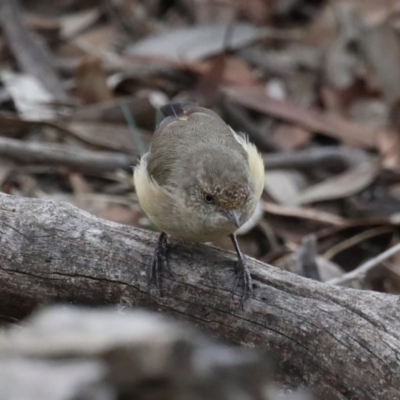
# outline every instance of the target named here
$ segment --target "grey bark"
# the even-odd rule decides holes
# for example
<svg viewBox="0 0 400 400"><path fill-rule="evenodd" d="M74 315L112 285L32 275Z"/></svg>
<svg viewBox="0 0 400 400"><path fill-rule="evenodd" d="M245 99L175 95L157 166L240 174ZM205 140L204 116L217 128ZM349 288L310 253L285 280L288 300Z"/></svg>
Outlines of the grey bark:
<svg viewBox="0 0 400 400"><path fill-rule="evenodd" d="M236 279L232 273L236 255L210 246L170 241L169 260L175 279L165 278L165 297L160 297L155 289L148 289L146 271L151 263L156 234L101 220L68 204L0 195L0 314L20 318L39 304L56 301L101 305L106 304L128 304L164 312L192 322L219 337L233 343L270 350L276 354L279 380L290 385L302 385L312 388L319 398L329 400L350 399L355 400L370 399L379 400L400 398L400 304L397 296L337 287L306 279L251 259L247 260L255 283L254 296L247 302L244 312L240 309L238 299L232 299L231 290Z"/></svg>
<svg viewBox="0 0 400 400"><path fill-rule="evenodd" d="M138 158L124 153L89 150L62 144L50 143L30 142L9 138L4 138L0 137L0 156L18 162L19 164L50 165L54 165L69 168L76 171L83 172L106 172L121 169L129 170L135 164Z"/></svg>

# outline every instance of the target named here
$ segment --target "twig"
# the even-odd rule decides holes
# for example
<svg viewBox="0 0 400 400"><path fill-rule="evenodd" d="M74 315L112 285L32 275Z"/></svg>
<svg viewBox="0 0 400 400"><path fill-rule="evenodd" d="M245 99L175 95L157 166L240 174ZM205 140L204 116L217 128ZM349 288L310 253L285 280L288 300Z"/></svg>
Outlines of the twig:
<svg viewBox="0 0 400 400"><path fill-rule="evenodd" d="M148 150L147 147L138 131L136 123L133 115L129 106L124 102L123 101L120 105L123 114L125 118L128 125L132 140L134 144L138 150L141 155L145 154Z"/></svg>
<svg viewBox="0 0 400 400"><path fill-rule="evenodd" d="M60 144L49 144L45 143L21 141L14 139L0 137L0 157L5 157L23 164L35 164L63 166L81 172L98 172L113 171L117 169L129 170L136 162L136 157L130 156L122 153L93 151Z"/></svg>
<svg viewBox="0 0 400 400"><path fill-rule="evenodd" d="M390 248L384 252L368 261L362 264L351 272L347 273L342 276L338 278L334 278L327 282L328 284L339 285L343 285L356 280L357 281L361 282L365 279L366 275L379 266L381 263L400 251L400 242L398 244Z"/></svg>
<svg viewBox="0 0 400 400"><path fill-rule="evenodd" d="M274 169L299 169L303 170L312 169L316 167L322 168L348 169L356 166L368 159L367 153L360 149L350 148L339 146L325 146L327 147L314 148L292 152L287 152L264 155L264 165L267 170Z"/></svg>
<svg viewBox="0 0 400 400"><path fill-rule="evenodd" d="M303 219L307 219L336 226L346 226L347 222L345 219L330 213L322 211L317 210L313 208L293 206L283 205L277 204L270 202L264 202L263 204L265 212L273 214L278 215L297 218Z"/></svg>
<svg viewBox="0 0 400 400"><path fill-rule="evenodd" d="M330 248L323 254L323 257L329 260L331 259L341 252L360 243L364 241L383 234L393 232L395 228L392 226L379 226L362 232L349 238L349 239L345 240Z"/></svg>
<svg viewBox="0 0 400 400"><path fill-rule="evenodd" d="M318 267L316 260L317 254L316 236L313 234L309 234L303 239L301 244L297 250L297 263L298 261L300 271L302 271L305 277L316 280L321 281L320 273Z"/></svg>

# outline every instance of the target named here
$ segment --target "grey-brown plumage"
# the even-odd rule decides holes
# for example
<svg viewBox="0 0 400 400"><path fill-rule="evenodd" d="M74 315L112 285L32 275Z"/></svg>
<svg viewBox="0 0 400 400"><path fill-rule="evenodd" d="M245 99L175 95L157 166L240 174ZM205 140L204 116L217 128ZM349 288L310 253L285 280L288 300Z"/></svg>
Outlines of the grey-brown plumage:
<svg viewBox="0 0 400 400"><path fill-rule="evenodd" d="M243 169L248 163L248 156L245 150L235 139L230 128L215 113L205 110L195 113L200 108L193 108L185 114L190 118L190 122L170 117L159 127L153 139L148 164L148 173L161 185L173 184L189 173L196 176L195 166L201 167L203 163L207 163L214 168L217 175L229 173L226 169L227 159L233 158L236 162L227 164L236 164L238 169ZM186 173L181 175L183 169Z"/></svg>
<svg viewBox="0 0 400 400"><path fill-rule="evenodd" d="M263 162L256 149L246 138L237 134L213 111L199 107L180 104L169 104L162 111L166 117L156 130L148 153L144 156L135 171L134 177L137 194L142 207L151 220L164 232L160 237L152 270L152 281L161 286L161 268L166 262L165 251L160 250L166 247L166 237L165 233L181 239L196 242L206 242L211 241L230 234L239 257L239 278L243 277L244 285L243 299L246 299L251 289L250 277L233 233L252 215L263 190L264 174Z"/></svg>

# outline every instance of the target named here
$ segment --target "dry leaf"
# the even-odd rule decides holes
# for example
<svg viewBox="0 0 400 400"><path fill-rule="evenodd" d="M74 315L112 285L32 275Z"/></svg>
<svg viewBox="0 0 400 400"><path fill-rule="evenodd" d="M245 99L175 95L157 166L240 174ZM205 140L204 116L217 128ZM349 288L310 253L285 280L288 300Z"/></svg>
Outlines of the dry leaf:
<svg viewBox="0 0 400 400"><path fill-rule="evenodd" d="M92 145L106 149L124 152L140 156L139 153L135 145L128 127L123 125L91 122L71 122L66 126L70 133L85 142ZM150 134L146 134L144 130L138 129L138 131L144 143L148 145L151 137Z"/></svg>
<svg viewBox="0 0 400 400"><path fill-rule="evenodd" d="M292 150L297 149L304 146L312 139L313 135L309 131L298 126L282 123L275 129L271 135L273 139L279 146L283 150Z"/></svg>
<svg viewBox="0 0 400 400"><path fill-rule="evenodd" d="M99 213L99 217L118 223L127 225L131 225L138 226L139 213L131 208L124 206L116 204L111 204L106 207Z"/></svg>
<svg viewBox="0 0 400 400"><path fill-rule="evenodd" d="M83 58L80 64L75 71L76 90L79 97L87 103L95 103L112 99L113 95L107 84L107 75L103 67L102 60L96 57L88 56Z"/></svg>
<svg viewBox="0 0 400 400"><path fill-rule="evenodd" d="M28 13L24 13L24 20L26 24L29 29L38 32L42 36L51 38L53 40L57 38L59 34L61 26L58 20L54 18L47 16L43 16L38 14Z"/></svg>
<svg viewBox="0 0 400 400"><path fill-rule="evenodd" d="M310 187L301 192L295 197L288 199L289 204L297 205L313 203L314 202L330 200L352 196L365 188L373 182L377 176L380 170L380 161L367 160L341 174L328 179L320 183Z"/></svg>
<svg viewBox="0 0 400 400"><path fill-rule="evenodd" d="M316 259L321 279L322 282L326 282L332 279L340 277L345 273L343 269L337 264L329 260L328 260L321 256L317 256Z"/></svg>
<svg viewBox="0 0 400 400"><path fill-rule="evenodd" d="M400 44L397 32L386 22L374 28L367 29L362 36L362 43L365 56L375 72L383 90L384 96L387 102L391 104L400 99Z"/></svg>
<svg viewBox="0 0 400 400"><path fill-rule="evenodd" d="M380 134L378 138L378 145L379 151L383 158L382 163L382 167L390 169L398 168L400 165L400 133L393 129L388 129Z"/></svg>
<svg viewBox="0 0 400 400"><path fill-rule="evenodd" d="M112 25L102 25L92 29L85 31L78 36L73 38L69 43L75 46L81 50L83 55L89 54L97 57L101 57L108 53L112 54L116 40L117 34L116 28Z"/></svg>
<svg viewBox="0 0 400 400"><path fill-rule="evenodd" d="M193 8L193 12L195 16L196 25L202 25L216 23L230 23L235 17L235 9L233 4L231 0L223 1L211 1L207 0L205 1L199 0L201 1L191 1L187 3L189 7Z"/></svg>
<svg viewBox="0 0 400 400"><path fill-rule="evenodd" d="M378 0L380 1L372 0L345 0L345 2L362 15L366 22L371 25L375 25L381 23L388 18L395 12L399 9L399 4L397 0Z"/></svg>
<svg viewBox="0 0 400 400"><path fill-rule="evenodd" d="M61 27L61 33L62 37L66 40L73 37L94 24L100 17L101 13L99 9L95 8L78 13L60 16L59 20Z"/></svg>
<svg viewBox="0 0 400 400"><path fill-rule="evenodd" d="M55 117L56 115L54 111L48 104L54 101L54 97L50 94L38 79L30 75L22 74L17 74L10 71L4 71L1 75L1 79L7 90L10 94L18 111L21 118L28 120L34 120L38 121L43 120L49 120Z"/></svg>
<svg viewBox="0 0 400 400"><path fill-rule="evenodd" d="M306 181L303 174L295 170L267 170L265 174L265 191L277 202L283 204L291 204L292 199L297 197L299 193L306 185Z"/></svg>
<svg viewBox="0 0 400 400"><path fill-rule="evenodd" d="M267 20L268 16L271 11L272 7L272 2L263 0L239 0L237 7L241 13L249 18L253 22L257 24L262 24Z"/></svg>
<svg viewBox="0 0 400 400"><path fill-rule="evenodd" d="M204 75L200 78L195 90L197 95L209 102L210 102L216 99L218 95L218 89L222 81L223 76L226 68L226 58L225 51L213 59Z"/></svg>
<svg viewBox="0 0 400 400"><path fill-rule="evenodd" d="M89 183L82 174L78 173L71 173L67 175L72 188L74 194L79 196L79 195L92 193L93 191Z"/></svg>
<svg viewBox="0 0 400 400"><path fill-rule="evenodd" d="M154 56L179 61L195 61L221 53L225 48L224 40L228 26L227 24L217 24L213 25L203 25L172 30L165 33L147 38L126 48L126 54L137 56ZM265 34L263 30L252 25L243 23L236 23L229 41L228 46L230 50L238 49L262 38Z"/></svg>
<svg viewBox="0 0 400 400"><path fill-rule="evenodd" d="M359 54L354 50L355 46L354 44L359 42L361 34L361 29L359 21L359 17L347 4L339 3L335 8L336 17L339 30L339 34L326 53L324 62L326 79L328 83L337 89L346 89L353 85L357 77L356 68L359 63Z"/></svg>
<svg viewBox="0 0 400 400"><path fill-rule="evenodd" d="M313 208L301 207L285 205L281 205L269 202L264 202L264 212L279 216L291 217L296 218L308 220L326 224L330 224L336 226L341 226L346 225L346 220L336 215Z"/></svg>
<svg viewBox="0 0 400 400"><path fill-rule="evenodd" d="M366 125L358 124L332 113L322 112L301 107L289 102L279 101L266 96L264 92L259 88L248 88L229 86L223 89L229 100L270 116L288 121L298 125L312 132L316 132L324 134L340 140L351 145L362 147L374 147L376 143L377 130Z"/></svg>
<svg viewBox="0 0 400 400"><path fill-rule="evenodd" d="M225 55L224 60L225 63L222 75L221 76L221 82L227 84L231 84L243 86L250 86L256 84L256 79L248 64L244 61L235 57ZM199 74L203 77L210 71L210 66L218 60L218 55L215 59L207 60L199 62L185 63L185 65L189 70Z"/></svg>
<svg viewBox="0 0 400 400"><path fill-rule="evenodd" d="M85 121L111 123L122 124L126 126L127 122L121 106L123 103L128 107L137 126L153 130L155 125L155 110L149 98L150 97L130 97L126 98L120 97L120 98L94 104L77 109L74 114L70 116L70 120L77 121Z"/></svg>
<svg viewBox="0 0 400 400"><path fill-rule="evenodd" d="M317 256L315 260L317 264L318 269L321 281L326 282L333 278L337 278L345 274L341 267L331 261L327 260L320 256ZM298 263L296 263L296 258L293 253L282 257L273 263L274 266L287 271L300 275L303 273L298 267Z"/></svg>
<svg viewBox="0 0 400 400"><path fill-rule="evenodd" d="M6 179L13 170L15 168L15 164L11 161L5 160L0 160L0 189Z"/></svg>

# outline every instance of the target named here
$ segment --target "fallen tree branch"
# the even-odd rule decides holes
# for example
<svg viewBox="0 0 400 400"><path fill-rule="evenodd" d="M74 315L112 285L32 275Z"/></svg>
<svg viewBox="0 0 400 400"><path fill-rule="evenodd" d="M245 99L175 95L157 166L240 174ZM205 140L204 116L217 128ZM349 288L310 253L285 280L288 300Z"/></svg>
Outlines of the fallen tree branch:
<svg viewBox="0 0 400 400"><path fill-rule="evenodd" d="M311 170L323 166L324 169L332 167L339 171L354 168L369 160L367 153L363 150L338 146L328 146L324 147L320 147L288 152L281 152L273 154L268 154L263 157L266 170L275 169L290 169Z"/></svg>
<svg viewBox="0 0 400 400"><path fill-rule="evenodd" d="M374 292L343 288L306 279L253 260L248 260L254 283L254 294L242 312L237 299L232 300L234 254L204 245L198 245L170 240L169 259L175 278L165 279L165 297L160 297L157 291L148 289L146 271L150 264L156 238L155 234L99 219L68 204L0 195L0 314L21 318L40 303L59 301L97 305L112 304L128 304L165 312L193 322L223 339L248 346L258 346L276 353L280 381L294 386L303 385L311 388L321 398L332 400L347 399L367 399L382 400L400 398L400 310L398 297Z"/></svg>
<svg viewBox="0 0 400 400"><path fill-rule="evenodd" d="M130 170L132 166L136 164L137 157L131 156L123 153L87 150L77 147L60 144L54 144L35 142L22 141L9 138L0 137L0 157L4 157L22 164L35 164L54 165L69 168L81 172L88 172L111 171L118 169Z"/></svg>
<svg viewBox="0 0 400 400"><path fill-rule="evenodd" d="M338 278L332 279L326 283L338 285L350 285L354 283L357 286L364 286L364 282L367 275L377 268L385 261L400 251L400 242L377 256L367 261L351 271Z"/></svg>

